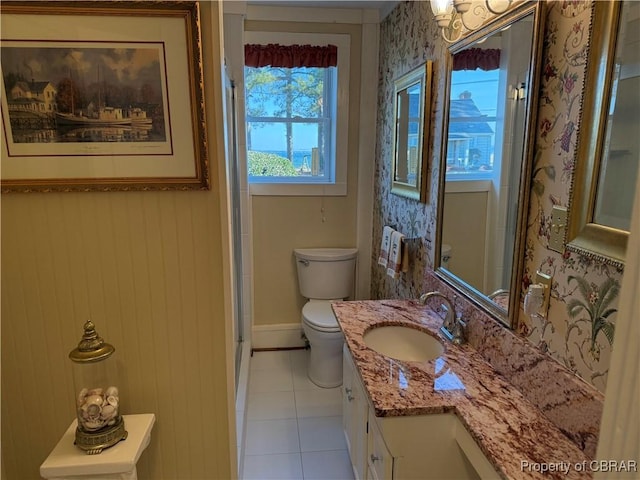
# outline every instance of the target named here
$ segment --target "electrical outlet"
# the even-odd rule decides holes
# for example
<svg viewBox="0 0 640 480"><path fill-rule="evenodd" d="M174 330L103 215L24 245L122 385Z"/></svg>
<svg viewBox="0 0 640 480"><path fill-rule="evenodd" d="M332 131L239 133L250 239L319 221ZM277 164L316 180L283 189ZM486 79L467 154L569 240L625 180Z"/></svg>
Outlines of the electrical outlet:
<svg viewBox="0 0 640 480"><path fill-rule="evenodd" d="M536 275L535 283L544 285L544 297L543 304L540 308L539 312L542 316L546 318L549 306L550 293L552 286L552 276L538 271L537 270Z"/></svg>
<svg viewBox="0 0 640 480"><path fill-rule="evenodd" d="M564 243L567 224L567 209L559 206L553 206L550 231L549 248L554 251L561 253L564 253Z"/></svg>

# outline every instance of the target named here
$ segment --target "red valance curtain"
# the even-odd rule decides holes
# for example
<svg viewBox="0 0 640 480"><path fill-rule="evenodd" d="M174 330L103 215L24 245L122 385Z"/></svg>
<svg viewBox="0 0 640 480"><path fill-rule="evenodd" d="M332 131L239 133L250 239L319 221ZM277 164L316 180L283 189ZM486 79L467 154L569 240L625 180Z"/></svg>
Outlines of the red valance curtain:
<svg viewBox="0 0 640 480"><path fill-rule="evenodd" d="M337 47L333 45L322 46L302 45L288 45L270 44L266 45L250 44L245 44L245 65L251 67L262 67L266 66L291 68L302 67L321 67L325 68L337 65Z"/></svg>
<svg viewBox="0 0 640 480"><path fill-rule="evenodd" d="M493 49L471 48L457 53L453 56L453 70L474 70L478 69L485 70L492 70L500 68L500 49Z"/></svg>

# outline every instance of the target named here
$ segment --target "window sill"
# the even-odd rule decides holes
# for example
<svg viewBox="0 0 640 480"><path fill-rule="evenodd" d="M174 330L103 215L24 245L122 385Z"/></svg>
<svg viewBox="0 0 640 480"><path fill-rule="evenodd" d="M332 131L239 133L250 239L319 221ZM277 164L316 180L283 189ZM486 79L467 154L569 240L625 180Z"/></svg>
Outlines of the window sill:
<svg viewBox="0 0 640 480"><path fill-rule="evenodd" d="M491 180L469 180L457 179L453 181L449 180L445 182L445 193L457 193L480 192L486 192L491 190Z"/></svg>

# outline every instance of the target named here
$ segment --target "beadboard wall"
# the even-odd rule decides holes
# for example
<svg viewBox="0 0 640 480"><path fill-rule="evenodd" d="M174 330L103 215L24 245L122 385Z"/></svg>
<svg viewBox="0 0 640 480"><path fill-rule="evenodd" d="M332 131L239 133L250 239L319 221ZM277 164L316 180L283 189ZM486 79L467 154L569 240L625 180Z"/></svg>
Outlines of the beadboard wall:
<svg viewBox="0 0 640 480"><path fill-rule="evenodd" d="M219 186L218 158L223 158L221 122L222 116L220 76L220 14L217 3L202 2L202 10L207 88L207 114L213 190L204 192L145 192L6 194L1 197L2 257L1 281L2 309L1 365L2 371L2 479L39 478L39 467L74 418L75 395L69 351L76 346L82 334L82 325L89 317L105 340L114 345L123 413L154 413L157 419L149 445L138 464L138 478L168 479L183 478L235 478L235 447L232 362L230 358L231 326L227 320L228 286L226 281L228 241L225 195Z"/></svg>

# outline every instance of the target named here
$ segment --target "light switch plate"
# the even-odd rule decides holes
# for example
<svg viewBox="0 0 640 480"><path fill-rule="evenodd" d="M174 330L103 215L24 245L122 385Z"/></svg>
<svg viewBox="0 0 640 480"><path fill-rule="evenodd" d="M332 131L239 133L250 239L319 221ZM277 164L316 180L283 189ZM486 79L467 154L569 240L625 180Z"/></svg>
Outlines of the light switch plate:
<svg viewBox="0 0 640 480"><path fill-rule="evenodd" d="M553 206L550 230L549 248L554 251L561 253L564 253L564 246L565 234L567 226L567 210L565 207L557 206Z"/></svg>

